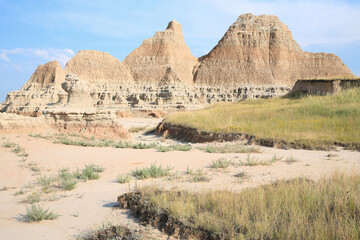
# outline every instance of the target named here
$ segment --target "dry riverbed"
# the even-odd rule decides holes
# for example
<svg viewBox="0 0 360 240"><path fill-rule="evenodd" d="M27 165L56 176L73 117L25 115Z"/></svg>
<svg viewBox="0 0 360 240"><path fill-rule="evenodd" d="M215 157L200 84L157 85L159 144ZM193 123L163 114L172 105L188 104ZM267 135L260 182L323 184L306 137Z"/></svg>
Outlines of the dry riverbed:
<svg viewBox="0 0 360 240"><path fill-rule="evenodd" d="M199 144L191 144L192 149L188 151L176 151L160 152L157 148L147 149L115 148L111 146L107 147L86 147L66 145L54 143L50 140L22 135L5 135L0 140L0 145L9 142L16 143L26 151L27 157L12 152L10 148L0 147L0 239L75 239L85 235L90 231L109 223L127 225L131 228L140 231L149 238L157 239L168 238L153 228L140 226L128 211L113 208L117 203L117 196L148 184L155 184L167 189L175 188L199 191L206 189L224 189L236 191L269 183L278 179L304 177L316 180L321 177L328 176L335 171L352 173L360 170L360 152L340 149L329 151L288 150L263 147L257 147L250 153L212 153L206 152L206 148L211 151L215 148L226 149L225 145L231 143ZM38 185L37 181L40 176L57 176L60 169L67 168L73 172L90 164L102 166L105 170L99 174L101 178L94 180L80 181L74 190L66 191L55 187L45 190ZM141 133L156 126L160 119L123 119L124 128L133 129L133 142L154 143L162 146L177 144L177 142L150 135L142 135ZM117 182L116 175L125 174L137 168L148 167L155 162L159 165L172 168L170 176L155 179L137 180L133 177L129 183L121 184ZM38 204L55 212L60 215L57 219L31 223L23 222L23 216L30 205L27 197L34 193L40 193L41 198ZM219 160L229 166L225 168L220 167L216 169L214 164ZM188 172L199 173L206 181L201 181ZM31 166L40 168L35 172Z"/></svg>

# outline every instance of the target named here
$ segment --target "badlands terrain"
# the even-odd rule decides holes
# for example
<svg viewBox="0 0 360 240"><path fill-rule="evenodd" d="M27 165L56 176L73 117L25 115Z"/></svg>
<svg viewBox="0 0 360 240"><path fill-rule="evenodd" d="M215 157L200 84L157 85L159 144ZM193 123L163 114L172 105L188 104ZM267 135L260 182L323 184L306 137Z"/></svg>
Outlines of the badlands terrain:
<svg viewBox="0 0 360 240"><path fill-rule="evenodd" d="M360 206L359 197L360 144L359 81L341 59L333 54L304 52L296 42L287 26L275 16L243 14L232 24L218 43L208 54L199 58L193 56L185 42L180 23L173 19L166 29L147 39L121 62L110 54L93 50L79 51L66 65L64 70L56 60L39 66L20 90L9 93L4 103L0 105L0 239L303 239L307 237L321 239L359 239Z"/></svg>

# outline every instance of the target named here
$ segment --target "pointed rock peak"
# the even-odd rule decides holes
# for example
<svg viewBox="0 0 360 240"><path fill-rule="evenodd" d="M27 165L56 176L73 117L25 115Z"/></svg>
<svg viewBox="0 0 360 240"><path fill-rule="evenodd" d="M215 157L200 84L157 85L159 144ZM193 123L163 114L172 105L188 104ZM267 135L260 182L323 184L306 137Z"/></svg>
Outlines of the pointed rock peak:
<svg viewBox="0 0 360 240"><path fill-rule="evenodd" d="M258 16L251 13L247 13L239 16L232 26L236 25L245 24L255 24L259 22L267 22L273 25L276 24L284 25L277 16L273 15L264 15L266 14L258 15Z"/></svg>
<svg viewBox="0 0 360 240"><path fill-rule="evenodd" d="M55 60L42 65L39 65L29 80L22 88L22 90L38 90L53 86L56 88L60 88L60 83L64 81L65 77L65 73L62 67L58 61L56 60Z"/></svg>
<svg viewBox="0 0 360 240"><path fill-rule="evenodd" d="M172 30L178 32L182 32L182 27L180 23L176 20L175 19L171 21L170 21L166 29L167 30Z"/></svg>
<svg viewBox="0 0 360 240"><path fill-rule="evenodd" d="M52 60L54 61L51 61L45 64L45 65L54 66L57 68L59 67L62 68L61 64L56 60Z"/></svg>

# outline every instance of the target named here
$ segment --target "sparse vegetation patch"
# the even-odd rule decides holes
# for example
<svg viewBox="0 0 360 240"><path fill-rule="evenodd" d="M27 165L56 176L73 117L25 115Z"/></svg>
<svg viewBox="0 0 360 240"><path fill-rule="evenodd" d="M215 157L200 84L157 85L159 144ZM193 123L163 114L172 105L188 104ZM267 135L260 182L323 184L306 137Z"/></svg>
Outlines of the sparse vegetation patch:
<svg viewBox="0 0 360 240"><path fill-rule="evenodd" d="M178 151L190 151L192 148L192 146L187 144L175 144L173 145L163 146L161 145L157 147L157 150L160 152Z"/></svg>
<svg viewBox="0 0 360 240"><path fill-rule="evenodd" d="M210 165L210 168L217 169L221 168L224 169L230 166L231 162L231 161L224 159L226 158L221 158L216 160L215 161L214 159Z"/></svg>
<svg viewBox="0 0 360 240"><path fill-rule="evenodd" d="M220 145L210 144L205 147L200 147L199 149L203 150L209 153L259 153L260 151L260 149L258 147L254 146L247 146L242 144L236 143L238 144L227 144L223 146Z"/></svg>
<svg viewBox="0 0 360 240"><path fill-rule="evenodd" d="M185 239L193 233L193 237L206 233L206 239L349 239L358 239L360 226L360 194L358 190L360 185L360 176L346 176L338 174L333 176L329 179L322 179L316 182L301 178L278 181L272 184L254 188L246 189L239 193L227 191L206 191L194 193L183 191L164 191L155 187L147 187L140 190L140 195L132 197L119 198L119 206L136 206L136 209L147 209L152 214L140 217L161 227L170 234L175 232ZM170 226L182 226L174 229ZM138 215L144 211L137 211ZM126 202L126 198L132 203Z"/></svg>

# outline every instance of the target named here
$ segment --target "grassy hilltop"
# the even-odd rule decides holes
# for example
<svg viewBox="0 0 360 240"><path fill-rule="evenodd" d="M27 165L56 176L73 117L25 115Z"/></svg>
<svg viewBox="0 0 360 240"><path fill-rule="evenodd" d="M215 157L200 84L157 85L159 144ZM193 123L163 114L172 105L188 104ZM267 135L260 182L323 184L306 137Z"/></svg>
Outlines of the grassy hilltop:
<svg viewBox="0 0 360 240"><path fill-rule="evenodd" d="M355 147L360 146L360 88L354 88L333 95L321 96L306 96L302 98L289 98L258 100L249 100L238 103L223 103L210 106L204 109L190 112L171 114L165 121L170 123L197 128L198 130L210 132L233 133L244 133L253 135L259 138L289 141L302 143L316 147L330 146L335 142L339 142L345 144L349 144Z"/></svg>

